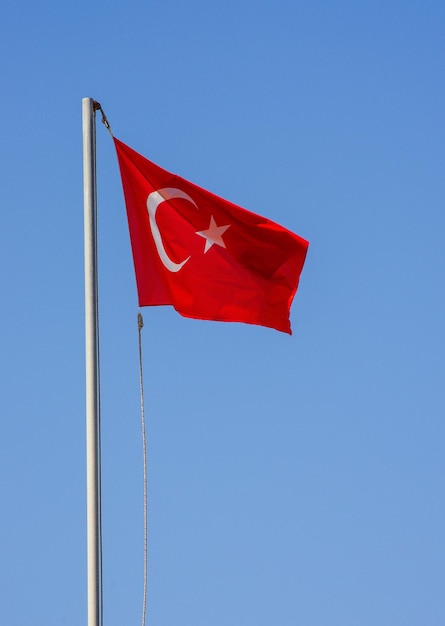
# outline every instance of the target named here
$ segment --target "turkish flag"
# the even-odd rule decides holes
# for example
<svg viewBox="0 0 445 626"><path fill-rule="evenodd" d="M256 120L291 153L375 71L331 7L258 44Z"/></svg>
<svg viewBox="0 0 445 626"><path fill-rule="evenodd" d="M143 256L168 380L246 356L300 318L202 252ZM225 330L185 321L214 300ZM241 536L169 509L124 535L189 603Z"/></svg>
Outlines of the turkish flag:
<svg viewBox="0 0 445 626"><path fill-rule="evenodd" d="M123 184L140 306L171 305L183 316L198 319L242 322L266 326L291 334L289 314L307 252L308 242L272 221L241 208L157 166L118 140L114 138Z"/></svg>

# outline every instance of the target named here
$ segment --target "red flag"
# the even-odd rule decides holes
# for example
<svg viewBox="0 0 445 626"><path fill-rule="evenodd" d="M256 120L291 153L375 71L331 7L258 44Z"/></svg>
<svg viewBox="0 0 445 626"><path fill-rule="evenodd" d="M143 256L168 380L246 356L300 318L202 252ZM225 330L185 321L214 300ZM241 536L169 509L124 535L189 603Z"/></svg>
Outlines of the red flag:
<svg viewBox="0 0 445 626"><path fill-rule="evenodd" d="M290 307L297 288L308 246L307 241L273 222L239 207L157 166L118 140L114 138L123 184L140 306L171 305L183 316L198 319L242 322L270 327L291 334L289 318Z"/></svg>

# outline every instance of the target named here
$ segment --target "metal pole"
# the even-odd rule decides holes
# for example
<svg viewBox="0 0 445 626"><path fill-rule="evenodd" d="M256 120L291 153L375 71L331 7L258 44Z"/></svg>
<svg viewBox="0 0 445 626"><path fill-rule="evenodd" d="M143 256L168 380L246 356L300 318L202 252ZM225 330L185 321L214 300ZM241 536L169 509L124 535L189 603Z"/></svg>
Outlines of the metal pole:
<svg viewBox="0 0 445 626"><path fill-rule="evenodd" d="M87 478L87 557L88 579L88 626L100 626L100 563L99 559L100 549L99 487L98 416L98 376L97 297L96 204L95 103L92 98L83 98L82 103L84 195L84 248L85 270L85 326L86 348L86 444Z"/></svg>

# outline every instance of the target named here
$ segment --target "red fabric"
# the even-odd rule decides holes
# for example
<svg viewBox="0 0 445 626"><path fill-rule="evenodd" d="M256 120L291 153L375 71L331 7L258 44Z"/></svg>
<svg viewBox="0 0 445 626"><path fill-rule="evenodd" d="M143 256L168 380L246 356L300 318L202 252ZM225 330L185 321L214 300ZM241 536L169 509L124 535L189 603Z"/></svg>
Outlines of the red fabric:
<svg viewBox="0 0 445 626"><path fill-rule="evenodd" d="M307 241L273 222L239 207L157 166L118 140L114 138L123 183L140 306L171 305L183 316L199 319L242 322L266 326L291 334L289 315L290 307L297 288L308 247Z"/></svg>

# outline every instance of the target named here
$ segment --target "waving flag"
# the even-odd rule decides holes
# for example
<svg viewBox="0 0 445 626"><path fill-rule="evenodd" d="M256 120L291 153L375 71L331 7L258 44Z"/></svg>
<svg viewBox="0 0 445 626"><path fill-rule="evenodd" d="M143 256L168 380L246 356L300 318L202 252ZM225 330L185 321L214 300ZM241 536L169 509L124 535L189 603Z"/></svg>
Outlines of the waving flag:
<svg viewBox="0 0 445 626"><path fill-rule="evenodd" d="M118 140L114 138L123 184L140 306L171 305L183 316L197 319L242 322L266 326L291 334L289 314L307 252L308 242L272 221L241 208L159 167Z"/></svg>

